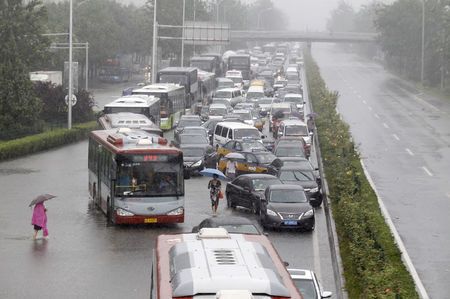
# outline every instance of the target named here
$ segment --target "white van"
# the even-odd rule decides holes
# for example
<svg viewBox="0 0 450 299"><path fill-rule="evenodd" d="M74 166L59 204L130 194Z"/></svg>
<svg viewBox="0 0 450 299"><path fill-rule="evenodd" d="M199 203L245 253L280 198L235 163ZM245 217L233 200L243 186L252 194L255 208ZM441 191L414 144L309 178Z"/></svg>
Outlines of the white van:
<svg viewBox="0 0 450 299"><path fill-rule="evenodd" d="M262 142L262 136L258 129L254 127L247 124L235 122L219 122L215 127L213 138L213 146L219 145L223 145L231 140L241 140L247 138L251 138L259 140Z"/></svg>
<svg viewBox="0 0 450 299"><path fill-rule="evenodd" d="M257 85L255 86L250 86L247 92L246 97L247 100L252 99L256 99L265 97L264 88L265 87Z"/></svg>

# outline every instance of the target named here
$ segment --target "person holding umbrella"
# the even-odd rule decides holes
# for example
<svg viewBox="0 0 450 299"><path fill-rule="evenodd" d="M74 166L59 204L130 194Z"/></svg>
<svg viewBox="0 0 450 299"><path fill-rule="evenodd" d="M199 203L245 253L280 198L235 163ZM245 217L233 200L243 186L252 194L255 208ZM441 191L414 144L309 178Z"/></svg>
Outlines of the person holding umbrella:
<svg viewBox="0 0 450 299"><path fill-rule="evenodd" d="M213 179L210 180L208 184L208 188L210 191L210 196L212 208L213 215L217 215L217 210L219 203L219 195L221 191L221 182L219 179L219 175L217 174L213 174Z"/></svg>
<svg viewBox="0 0 450 299"><path fill-rule="evenodd" d="M30 203L30 207L34 205L33 213L32 218L31 224L34 226L34 234L33 239L36 240L38 232L41 230L43 231L43 236L46 237L48 236L47 221L47 217L46 212L47 210L44 205L44 202L56 196L48 194L44 194L37 197Z"/></svg>

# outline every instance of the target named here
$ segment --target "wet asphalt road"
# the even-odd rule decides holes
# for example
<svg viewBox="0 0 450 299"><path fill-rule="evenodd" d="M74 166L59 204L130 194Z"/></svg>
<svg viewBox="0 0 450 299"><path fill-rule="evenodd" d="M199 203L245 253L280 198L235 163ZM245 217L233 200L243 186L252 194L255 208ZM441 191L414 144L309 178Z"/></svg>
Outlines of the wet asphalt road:
<svg viewBox="0 0 450 299"><path fill-rule="evenodd" d="M428 293L431 298L446 298L450 290L449 278L450 272L450 220L448 216L450 209L450 102L421 93L401 80L384 70L380 65L343 50L333 45L314 45L312 49L313 55L321 68L321 72L329 88L340 92L338 108L343 117L349 124L354 138L359 147L364 161L380 195L383 200L402 239L417 271Z"/></svg>
<svg viewBox="0 0 450 299"><path fill-rule="evenodd" d="M87 157L87 142L85 141L42 153L11 161L0 163L0 190L2 190L0 216L0 298L149 298L151 256L155 238L159 234L167 233L188 232L203 219L211 216L206 178L194 177L186 182L186 219L184 224L163 226L107 226L104 215L92 207L88 196ZM316 211L316 230L312 233L277 231L269 231L269 236L283 259L289 262L291 267L314 269L320 278L325 289L336 294L323 207ZM36 241L32 240L33 229L30 224L32 210L27 205L33 197L45 191L59 196L46 204L48 211L49 240L40 239ZM229 210L223 201L219 208L221 214L232 214L257 219L245 210ZM99 92L95 95L107 98L114 92L108 89L104 95Z"/></svg>

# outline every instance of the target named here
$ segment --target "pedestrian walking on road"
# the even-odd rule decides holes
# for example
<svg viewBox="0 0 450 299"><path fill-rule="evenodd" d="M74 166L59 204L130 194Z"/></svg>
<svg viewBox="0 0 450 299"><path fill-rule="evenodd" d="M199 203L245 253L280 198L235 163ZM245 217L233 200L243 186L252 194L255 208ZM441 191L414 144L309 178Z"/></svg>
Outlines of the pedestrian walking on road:
<svg viewBox="0 0 450 299"><path fill-rule="evenodd" d="M218 178L220 177L216 174L213 174L213 179L209 181L208 185L208 189L210 189L210 196L211 204L213 215L217 215L217 210L219 202L219 195L221 191L221 182Z"/></svg>
<svg viewBox="0 0 450 299"><path fill-rule="evenodd" d="M226 176L231 180L233 180L236 176L236 162L233 160L231 159L227 161L226 168Z"/></svg>
<svg viewBox="0 0 450 299"><path fill-rule="evenodd" d="M41 230L43 231L43 236L46 237L48 236L47 221L46 209L43 202L40 202L35 205L33 210L32 221L31 223L34 227L34 234L33 239L36 240L38 232Z"/></svg>

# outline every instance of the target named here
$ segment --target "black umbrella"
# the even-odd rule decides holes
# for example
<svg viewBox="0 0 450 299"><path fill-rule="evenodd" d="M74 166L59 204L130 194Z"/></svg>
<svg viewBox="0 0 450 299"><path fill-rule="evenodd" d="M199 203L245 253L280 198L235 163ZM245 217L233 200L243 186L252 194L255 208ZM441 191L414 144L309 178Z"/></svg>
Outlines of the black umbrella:
<svg viewBox="0 0 450 299"><path fill-rule="evenodd" d="M41 203L53 198L57 197L56 196L49 194L42 194L38 196L30 202L29 207L30 207L39 203Z"/></svg>

